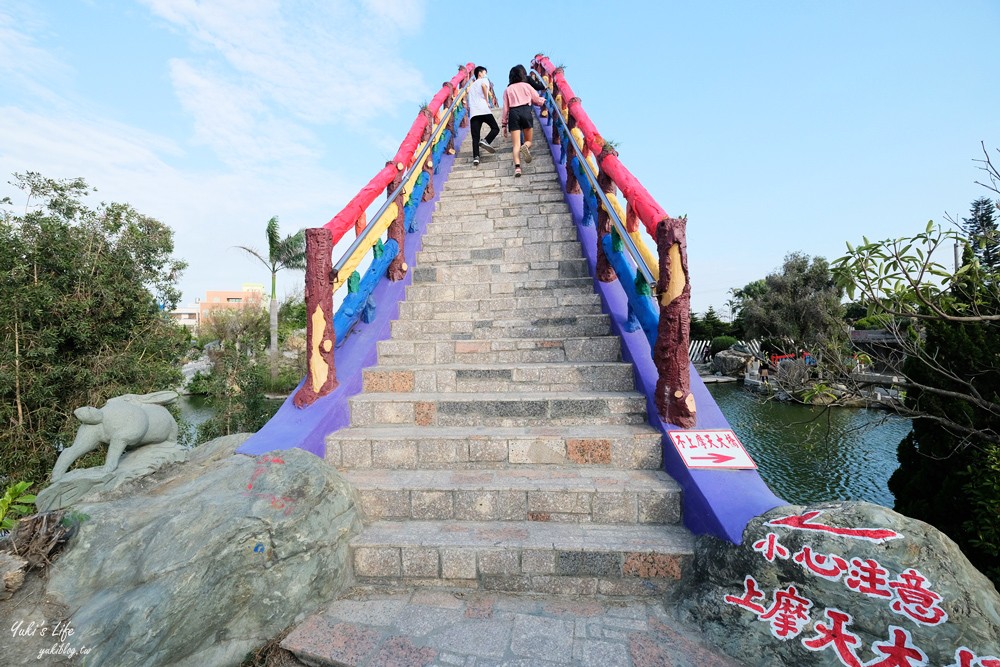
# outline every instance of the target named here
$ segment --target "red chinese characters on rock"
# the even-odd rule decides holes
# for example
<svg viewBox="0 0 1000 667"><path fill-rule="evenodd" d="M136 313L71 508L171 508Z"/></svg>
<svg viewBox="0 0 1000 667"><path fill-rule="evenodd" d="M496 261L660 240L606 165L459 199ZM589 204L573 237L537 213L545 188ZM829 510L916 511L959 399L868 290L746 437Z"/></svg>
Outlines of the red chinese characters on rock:
<svg viewBox="0 0 1000 667"><path fill-rule="evenodd" d="M842 665L849 667L862 667L862 663L855 652L862 643L861 638L846 628L854 622L851 614L835 609L825 609L824 614L826 621L818 621L814 627L817 636L802 639L802 644L811 651L821 651L829 648L835 652Z"/></svg>
<svg viewBox="0 0 1000 667"><path fill-rule="evenodd" d="M914 645L910 633L904 629L894 626L889 626L889 639L884 642L874 642L871 648L872 652L879 656L863 664L856 652L862 643L861 638L847 628L853 623L852 615L837 609L829 608L824 610L825 621L816 622L814 629L817 635L801 639L803 646L812 651L821 651L829 649L834 651L840 663L846 667L920 667L928 665L928 659L925 653Z"/></svg>
<svg viewBox="0 0 1000 667"><path fill-rule="evenodd" d="M812 601L807 598L800 596L794 586L790 586L785 589L775 591L773 604L770 609L757 617L761 620L769 622L772 635L779 639L784 640L795 637L800 634L803 628L810 621L809 612L813 605Z"/></svg>
<svg viewBox="0 0 1000 667"><path fill-rule="evenodd" d="M783 517L766 522L765 525L772 526L781 526L799 530L824 532L844 537L869 541L879 543L903 537L900 533L887 529L865 528L851 528L837 527L812 521L821 514L823 510L814 510L802 514Z"/></svg>
<svg viewBox="0 0 1000 667"><path fill-rule="evenodd" d="M728 604L743 607L751 611L757 615L764 613L765 609L763 605L756 602L758 598L762 602L766 599L766 595L760 590L759 585L753 577L748 575L745 579L744 584L744 594L741 598L733 595L726 595L723 600Z"/></svg>
<svg viewBox="0 0 1000 667"><path fill-rule="evenodd" d="M946 612L938 606L942 598L939 594L929 589L926 578L913 568L906 570L888 585L895 591L896 598L891 602L891 608L895 613L906 616L917 623L923 625L934 626L946 621L948 617Z"/></svg>
<svg viewBox="0 0 1000 667"><path fill-rule="evenodd" d="M774 562L776 557L787 561L790 554L789 550L778 542L778 536L774 533L768 533L765 538L754 543L752 546L754 550L763 554L765 559L770 562Z"/></svg>
<svg viewBox="0 0 1000 667"><path fill-rule="evenodd" d="M889 626L890 640L886 642L877 642L872 645L873 652L883 655L882 659L877 658L865 664L865 667L920 667L928 665L928 657L922 650L913 645L911 635L907 630L894 626Z"/></svg>
<svg viewBox="0 0 1000 667"><path fill-rule="evenodd" d="M955 661L956 662L946 667L1000 667L1000 659L993 656L977 657L975 653L966 647L963 646L956 650Z"/></svg>
<svg viewBox="0 0 1000 667"><path fill-rule="evenodd" d="M800 595L794 586L790 586L785 589L774 591L773 602L768 609L763 604L767 596L761 591L757 582L752 576L747 576L744 581L744 592L743 596L725 595L724 602L747 609L756 615L758 619L769 623L771 634L777 638L783 640L796 637L810 620L809 611L813 605L812 601Z"/></svg>
<svg viewBox="0 0 1000 667"><path fill-rule="evenodd" d="M810 545L805 545L793 555L793 561L799 563L805 569L820 577L834 582L839 580L848 569L847 560L835 554L816 554Z"/></svg>
<svg viewBox="0 0 1000 667"><path fill-rule="evenodd" d="M888 571L875 560L854 558L850 562L850 567L844 581L846 586L850 589L873 598L890 598L894 596L888 585Z"/></svg>

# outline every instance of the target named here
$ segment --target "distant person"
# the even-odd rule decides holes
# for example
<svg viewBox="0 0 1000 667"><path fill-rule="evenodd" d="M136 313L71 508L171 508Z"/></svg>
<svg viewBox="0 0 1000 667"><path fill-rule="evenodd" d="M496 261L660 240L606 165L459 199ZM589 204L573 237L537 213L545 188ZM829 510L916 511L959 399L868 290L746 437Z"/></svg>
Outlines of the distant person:
<svg viewBox="0 0 1000 667"><path fill-rule="evenodd" d="M520 161L522 157L526 164L533 160L530 150L532 142L532 113L529 105L543 106L544 101L526 81L522 72L524 68L516 66L509 71L509 84L504 92L503 99L502 127L505 137L509 131L513 142L514 177L522 176ZM522 131L524 135L524 141L522 144Z"/></svg>
<svg viewBox="0 0 1000 667"><path fill-rule="evenodd" d="M763 384L769 384L769 362L766 356L762 359L759 371L760 379Z"/></svg>
<svg viewBox="0 0 1000 667"><path fill-rule="evenodd" d="M470 100L471 130L473 146L473 164L477 166L480 164L480 148L491 154L496 153L492 143L500 133L500 129L492 112L492 107L497 106L491 83L487 77L487 68L478 65L474 71L475 79L469 92ZM489 125L490 130L485 139L481 139L481 129L483 124Z"/></svg>
<svg viewBox="0 0 1000 667"><path fill-rule="evenodd" d="M516 66L524 77L526 82L539 93L540 96L545 97L541 94L547 90L546 85L539 78L536 72L532 71L529 73L524 66L520 64ZM541 112L542 117L547 117L547 109L543 104Z"/></svg>
<svg viewBox="0 0 1000 667"><path fill-rule="evenodd" d="M516 67L527 83L538 92L540 93L546 90L545 84L539 79L535 71L529 73L523 65L519 64Z"/></svg>

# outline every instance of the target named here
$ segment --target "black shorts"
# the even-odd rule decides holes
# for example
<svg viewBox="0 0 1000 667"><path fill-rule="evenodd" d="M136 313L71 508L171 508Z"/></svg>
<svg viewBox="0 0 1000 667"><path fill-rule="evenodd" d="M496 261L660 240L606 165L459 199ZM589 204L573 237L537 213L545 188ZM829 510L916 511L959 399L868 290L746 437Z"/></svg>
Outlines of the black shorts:
<svg viewBox="0 0 1000 667"><path fill-rule="evenodd" d="M513 132L513 131L531 129L532 127L532 114L530 105L521 105L523 106L513 107L509 110L508 117L508 131Z"/></svg>

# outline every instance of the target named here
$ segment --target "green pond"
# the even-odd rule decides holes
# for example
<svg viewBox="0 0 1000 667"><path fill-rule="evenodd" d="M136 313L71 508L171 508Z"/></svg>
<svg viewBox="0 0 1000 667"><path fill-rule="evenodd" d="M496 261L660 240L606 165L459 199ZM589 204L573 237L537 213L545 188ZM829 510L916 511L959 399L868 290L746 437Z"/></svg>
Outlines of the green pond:
<svg viewBox="0 0 1000 667"><path fill-rule="evenodd" d="M762 395L744 389L741 383L709 384L709 390L734 430L758 465L760 474L776 495L791 503L802 504L833 500L862 500L890 507L894 505L894 498L887 486L888 479L898 466L896 452L898 444L911 428L910 421L881 410L837 408L825 409L764 399Z"/></svg>
<svg viewBox="0 0 1000 667"><path fill-rule="evenodd" d="M215 414L215 409L210 401L207 397L199 395L181 395L178 400L181 417L192 425L196 427L210 418ZM265 400L272 416L280 407L284 400L269 400Z"/></svg>

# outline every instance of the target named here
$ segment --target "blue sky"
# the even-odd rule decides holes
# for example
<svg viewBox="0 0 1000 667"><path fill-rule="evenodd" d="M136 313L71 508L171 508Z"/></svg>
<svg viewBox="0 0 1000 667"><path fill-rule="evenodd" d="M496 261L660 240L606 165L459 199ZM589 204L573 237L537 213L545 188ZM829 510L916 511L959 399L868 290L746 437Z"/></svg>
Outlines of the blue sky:
<svg viewBox="0 0 1000 667"><path fill-rule="evenodd" d="M1000 2L712 2L536 2L514 23L505 4L376 0L330 1L190 0L4 0L0 5L0 194L14 194L6 182L12 172L37 171L55 178L85 177L104 200L127 201L176 229L177 254L191 264L181 281L186 304L210 289L237 289L242 282L267 282L267 275L232 246L261 244L267 219L278 214L284 232L324 224L393 155L420 106L465 62L484 63L501 89L509 67L542 51L560 65L603 136L617 142L622 160L671 215L687 214L694 311L713 305L724 314L727 292L778 268L790 250L835 259L848 241L912 234L947 211L960 217L984 190L975 184L981 140L993 153L1000 145L1000 93L994 59ZM280 293L300 288L302 274L280 275Z"/></svg>

